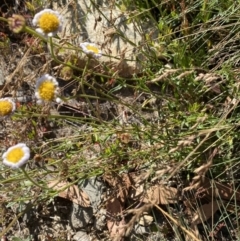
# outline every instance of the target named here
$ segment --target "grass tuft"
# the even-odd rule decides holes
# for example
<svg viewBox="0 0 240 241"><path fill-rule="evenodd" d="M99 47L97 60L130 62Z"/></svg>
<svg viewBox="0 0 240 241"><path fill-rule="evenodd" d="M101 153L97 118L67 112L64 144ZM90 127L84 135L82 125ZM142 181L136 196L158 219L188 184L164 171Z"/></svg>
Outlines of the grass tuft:
<svg viewBox="0 0 240 241"><path fill-rule="evenodd" d="M83 180L95 177L117 176L121 179L123 173L139 173L146 170L150 171L147 178L143 182L147 190L156 184L157 179L161 185L175 182L174 187L190 192L181 199L186 210L180 218L174 215L177 207L171 204L163 206L158 203L148 203L140 207L137 215L132 212L125 235L132 235L132 229L143 213L147 210L156 208L170 225L174 233L175 240L221 240L222 235L227 240L237 239L239 235L238 205L239 167L239 68L239 6L238 1L210 0L184 1L164 1L160 3L153 0L124 1L111 1L112 6L117 6L127 18L127 23L151 22L158 31L158 38L152 39L151 35L138 28L139 34L144 34L144 41L135 47L145 59L141 64L141 73L124 78L119 74L120 68L113 69L111 65L103 63L88 55L84 67L80 61L81 48L70 41L74 36L59 41L59 37L44 38L28 24L19 35L12 33L7 27L7 18L13 13L33 17L43 5L43 1L28 1L17 7L2 8L3 17L0 17L0 47L4 60L12 64L7 67L6 80L1 87L0 97L12 96L17 105L17 112L10 118L1 121L1 149L2 153L9 147L21 142L26 143L31 150L31 157L24 170L30 178L18 170L11 170L0 164L0 194L2 210L8 213L12 206L24 204L25 211L20 211L18 218L28 210L25 204L40 205L51 202L60 192L50 188L40 189L53 180L75 184L81 184ZM61 102L37 104L34 95L36 80L40 76L50 72L59 82ZM17 218L11 224L4 215L0 215L1 236L15 228ZM127 191L122 212L128 217L130 207L126 201L131 189L137 182L129 184L116 184L119 193L123 185ZM97 10L100 18L106 18L95 0L91 0L89 11ZM114 25L115 31L125 40L133 45L132 41ZM62 59L61 53L69 50L73 51L66 59ZM206 196L206 200L200 197L200 188ZM161 169L165 170L164 175L157 176ZM159 233L159 226L152 233ZM203 217L211 209L211 215ZM210 180L207 187L204 180ZM120 59L125 61L123 52ZM170 232L166 231L166 241ZM216 187L220 193L214 193ZM194 204L190 207L189 200Z"/></svg>

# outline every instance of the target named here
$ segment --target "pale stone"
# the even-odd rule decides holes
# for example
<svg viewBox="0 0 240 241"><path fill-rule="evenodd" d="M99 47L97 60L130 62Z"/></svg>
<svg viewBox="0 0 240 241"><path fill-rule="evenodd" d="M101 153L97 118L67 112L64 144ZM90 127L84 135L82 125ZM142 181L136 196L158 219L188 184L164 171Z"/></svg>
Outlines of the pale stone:
<svg viewBox="0 0 240 241"><path fill-rule="evenodd" d="M102 1L98 0L86 1L79 0L75 1L69 0L53 2L53 8L58 11L63 15L64 21L63 31L58 35L70 42L75 46L80 46L80 43L85 42L89 42L97 44L102 51L103 55L99 60L92 60L89 67L95 67L99 65L99 63L108 67L107 74L116 75L127 77L143 72L143 64L146 60L144 50L149 55L149 50L145 50L146 35L150 41L158 37L158 31L152 20L146 21L146 19L136 21L131 15L137 14L138 12L132 13L134 12L123 11L117 6L118 1L110 1L106 0ZM83 54L79 47L79 53L80 58L78 65L82 68L85 66L87 58L84 53ZM63 53L59 52L60 56Z"/></svg>
<svg viewBox="0 0 240 241"><path fill-rule="evenodd" d="M80 187L88 196L91 201L91 206L89 207L83 207L74 203L72 205L72 209L70 217L70 222L73 228L77 229L81 229L84 228L91 223L99 228L105 224L105 220L104 218L105 216L103 212L99 207L101 202L101 196L103 192L104 188L104 184L100 181L95 178L89 178L91 179L87 179L82 183L81 183ZM97 224L96 223L95 215L99 220ZM100 217L104 217L102 218L100 220Z"/></svg>
<svg viewBox="0 0 240 241"><path fill-rule="evenodd" d="M88 236L86 232L80 231L76 232L76 233L73 238L74 241L90 241L90 237Z"/></svg>
<svg viewBox="0 0 240 241"><path fill-rule="evenodd" d="M0 65L0 87L1 89L4 85L5 81L4 74L4 70L6 69L6 65L3 60L2 62L1 60Z"/></svg>

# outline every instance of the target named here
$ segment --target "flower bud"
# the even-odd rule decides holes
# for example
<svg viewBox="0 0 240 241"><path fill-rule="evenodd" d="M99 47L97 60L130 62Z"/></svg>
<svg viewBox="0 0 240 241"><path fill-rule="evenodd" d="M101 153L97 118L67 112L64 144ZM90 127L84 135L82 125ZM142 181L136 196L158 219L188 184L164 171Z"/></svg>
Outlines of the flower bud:
<svg viewBox="0 0 240 241"><path fill-rule="evenodd" d="M18 33L22 31L25 28L26 22L25 18L22 15L14 14L13 13L12 17L8 18L8 22L10 30L14 32L14 33Z"/></svg>
<svg viewBox="0 0 240 241"><path fill-rule="evenodd" d="M60 74L61 78L66 81L67 81L71 80L73 76L73 72L72 68L68 66L65 66L61 69Z"/></svg>

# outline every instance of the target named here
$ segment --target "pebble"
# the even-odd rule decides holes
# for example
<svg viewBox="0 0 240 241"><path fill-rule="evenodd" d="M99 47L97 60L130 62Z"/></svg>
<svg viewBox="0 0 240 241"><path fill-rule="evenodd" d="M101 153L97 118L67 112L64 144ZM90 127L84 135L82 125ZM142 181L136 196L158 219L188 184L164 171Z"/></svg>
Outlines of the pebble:
<svg viewBox="0 0 240 241"><path fill-rule="evenodd" d="M1 89L4 85L5 81L2 67L0 64L0 87Z"/></svg>
<svg viewBox="0 0 240 241"><path fill-rule="evenodd" d="M90 237L88 236L86 232L80 231L76 232L76 233L73 237L73 241L90 241Z"/></svg>
<svg viewBox="0 0 240 241"><path fill-rule="evenodd" d="M102 209L98 209L101 202L101 198L103 191L105 187L103 183L95 178L90 178L86 180L78 187L80 188L88 195L91 202L91 206L89 207L83 207L77 204L73 203L72 205L72 209L70 217L70 222L73 228L77 229L81 229L85 227L90 224L94 224L95 217L102 216L104 216L98 212ZM103 225L100 221L96 224L99 228L105 224L105 219L104 218L100 219L104 223Z"/></svg>

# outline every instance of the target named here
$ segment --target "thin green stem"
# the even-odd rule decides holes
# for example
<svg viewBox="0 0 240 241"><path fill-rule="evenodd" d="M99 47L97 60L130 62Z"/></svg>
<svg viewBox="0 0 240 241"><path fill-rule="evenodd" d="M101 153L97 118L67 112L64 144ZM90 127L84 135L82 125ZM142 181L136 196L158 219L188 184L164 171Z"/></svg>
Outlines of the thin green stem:
<svg viewBox="0 0 240 241"><path fill-rule="evenodd" d="M31 28L27 26L25 26L24 30L25 32L30 34L41 39L42 40L47 43L48 41L48 39Z"/></svg>
<svg viewBox="0 0 240 241"><path fill-rule="evenodd" d="M8 20L6 18L0 17L0 21L8 22Z"/></svg>
<svg viewBox="0 0 240 241"><path fill-rule="evenodd" d="M80 85L83 95L88 96L86 95L84 87L85 82L84 80L87 69L91 58L89 56L88 59L83 71L82 76L82 78L80 80ZM88 97L85 98L88 103L88 104L91 109L91 110L97 117L99 121L102 121L98 112L96 111L95 110L91 102Z"/></svg>
<svg viewBox="0 0 240 241"><path fill-rule="evenodd" d="M21 169L28 180L34 184L36 186L42 189L45 189L52 190L48 188L40 185L29 176L24 167L21 168Z"/></svg>
<svg viewBox="0 0 240 241"><path fill-rule="evenodd" d="M52 57L55 62L64 65L62 66L67 66L75 70L79 71L83 71L83 69L77 67L69 63L66 63L58 59L54 53L54 44L52 40L52 37L49 38L50 49L50 53Z"/></svg>
<svg viewBox="0 0 240 241"><path fill-rule="evenodd" d="M6 228L3 229L0 233L0 237L1 237L9 231L19 219L21 217L30 210L33 206L33 205L37 203L38 199L38 196L33 202L29 202L24 210L15 216L12 221L8 224Z"/></svg>
<svg viewBox="0 0 240 241"><path fill-rule="evenodd" d="M67 66L75 70L82 72L83 71L84 73L84 69L77 67L76 66L71 64L72 63L66 63L58 59L54 53L54 47L55 45L52 40L52 37L49 38L50 49L50 53L52 57L55 62L64 65L62 66ZM105 78L112 78L112 76L108 75L106 75L98 73L94 73L94 75L99 76ZM120 77L116 77L116 80L125 80L125 78ZM133 78L132 80L134 80Z"/></svg>

